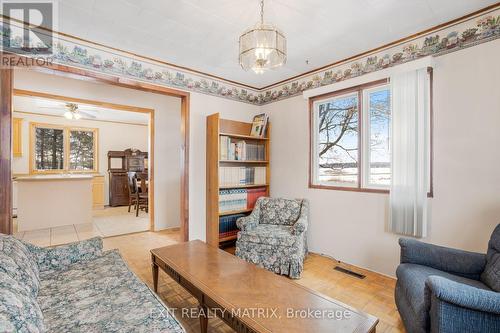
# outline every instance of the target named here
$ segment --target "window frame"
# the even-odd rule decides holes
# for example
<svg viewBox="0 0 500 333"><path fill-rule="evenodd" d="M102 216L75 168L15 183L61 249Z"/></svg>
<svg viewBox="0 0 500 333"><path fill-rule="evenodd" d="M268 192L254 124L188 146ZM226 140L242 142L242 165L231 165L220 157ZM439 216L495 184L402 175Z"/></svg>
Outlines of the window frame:
<svg viewBox="0 0 500 333"><path fill-rule="evenodd" d="M386 194L390 194L390 189L386 187L376 186L366 187L368 179L368 175L364 161L369 151L366 148L366 140L368 139L365 135L363 125L365 125L365 118L368 118L363 111L365 101L363 91L378 88L376 87L390 84L389 78L382 79L350 87L327 93L311 97L308 102L309 112L309 176L308 187L314 189L338 190L341 191L362 192ZM354 92L358 92L358 129L359 133L358 146L358 175L357 186L347 186L338 184L332 185L321 184L316 182L317 170L316 166L317 162L316 151L316 141L317 135L314 127L315 123L315 103L331 98L337 97ZM429 173L430 180L428 197L433 197L433 162L434 158L433 147L433 71L429 66L428 71L430 83L430 139L430 175Z"/></svg>
<svg viewBox="0 0 500 333"><path fill-rule="evenodd" d="M94 174L99 172L99 144L98 146L99 138L99 129L97 128L77 127L46 123L30 122L30 138L29 161L29 168L30 174L36 175L51 174ZM36 128L63 129L63 169L57 169L41 170L36 168L36 160L35 162L36 154L35 152L36 148ZM83 131L92 132L94 138L93 143L94 157L93 170L69 170L70 142L70 133L73 131Z"/></svg>

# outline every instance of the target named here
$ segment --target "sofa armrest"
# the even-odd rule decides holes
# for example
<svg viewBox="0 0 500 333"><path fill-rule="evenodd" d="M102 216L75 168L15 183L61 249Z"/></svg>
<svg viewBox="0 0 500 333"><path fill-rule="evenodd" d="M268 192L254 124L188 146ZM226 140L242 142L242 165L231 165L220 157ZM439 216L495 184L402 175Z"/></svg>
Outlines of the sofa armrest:
<svg viewBox="0 0 500 333"><path fill-rule="evenodd" d="M456 275L473 279L478 280L485 267L486 262L486 258L485 254L476 253L434 245L407 238L400 238L399 242L401 249L401 263L408 263L421 265L430 267Z"/></svg>
<svg viewBox="0 0 500 333"><path fill-rule="evenodd" d="M65 245L63 245L51 248L46 248L40 247L27 243L25 243L31 253L34 257L38 265L40 271L53 270L60 270L65 268L72 264L82 261L91 260L102 255L103 243L101 237L95 237L90 239Z"/></svg>
<svg viewBox="0 0 500 333"><path fill-rule="evenodd" d="M308 201L304 199L302 202L301 208L301 212L299 218L292 227L292 233L295 235L299 235L303 233L307 230L308 226L309 206Z"/></svg>
<svg viewBox="0 0 500 333"><path fill-rule="evenodd" d="M438 276L431 276L426 280L425 287L425 298L426 306L430 313L430 318L431 332L498 332L500 328L500 294L494 291L481 289L457 282Z"/></svg>

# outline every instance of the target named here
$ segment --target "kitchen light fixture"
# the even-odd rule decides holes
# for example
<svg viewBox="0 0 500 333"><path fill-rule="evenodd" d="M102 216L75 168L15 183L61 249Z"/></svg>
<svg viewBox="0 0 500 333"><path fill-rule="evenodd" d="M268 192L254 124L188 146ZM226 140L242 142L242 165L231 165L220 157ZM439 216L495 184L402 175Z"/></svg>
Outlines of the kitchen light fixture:
<svg viewBox="0 0 500 333"><path fill-rule="evenodd" d="M261 0L260 5L261 9L260 14L260 22L253 27L246 30L239 38L239 60L241 67L245 70L253 70L255 73L260 74L269 69L273 69L281 66L286 63L286 38L283 33L276 27L271 24L264 24L264 0Z"/></svg>

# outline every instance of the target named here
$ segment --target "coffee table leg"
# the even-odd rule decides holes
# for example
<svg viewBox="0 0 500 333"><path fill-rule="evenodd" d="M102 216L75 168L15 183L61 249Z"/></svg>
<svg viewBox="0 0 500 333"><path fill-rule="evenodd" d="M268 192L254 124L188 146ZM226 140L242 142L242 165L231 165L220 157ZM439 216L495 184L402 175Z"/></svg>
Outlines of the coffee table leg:
<svg viewBox="0 0 500 333"><path fill-rule="evenodd" d="M154 292L157 293L158 289L158 276L159 272L158 267L156 264L157 263L152 262L152 268L153 282Z"/></svg>
<svg viewBox="0 0 500 333"><path fill-rule="evenodd" d="M201 333L207 333L208 325L208 310L206 306L200 305L199 307L200 313L200 317L199 315L200 321L200 329Z"/></svg>

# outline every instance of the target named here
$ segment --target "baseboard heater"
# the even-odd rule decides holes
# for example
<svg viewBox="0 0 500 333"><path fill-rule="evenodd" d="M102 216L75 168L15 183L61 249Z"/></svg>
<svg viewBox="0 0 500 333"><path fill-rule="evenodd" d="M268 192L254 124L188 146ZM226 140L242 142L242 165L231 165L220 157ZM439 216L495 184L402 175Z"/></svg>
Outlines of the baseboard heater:
<svg viewBox="0 0 500 333"><path fill-rule="evenodd" d="M362 274L343 268L339 266L335 266L334 269L335 270L343 273L346 274L353 276L360 279L364 279L366 276Z"/></svg>

